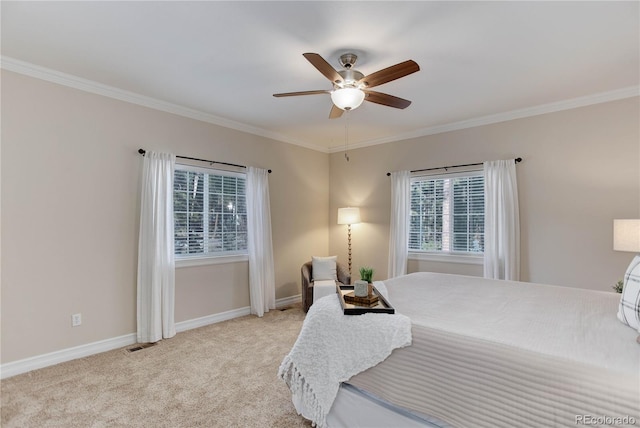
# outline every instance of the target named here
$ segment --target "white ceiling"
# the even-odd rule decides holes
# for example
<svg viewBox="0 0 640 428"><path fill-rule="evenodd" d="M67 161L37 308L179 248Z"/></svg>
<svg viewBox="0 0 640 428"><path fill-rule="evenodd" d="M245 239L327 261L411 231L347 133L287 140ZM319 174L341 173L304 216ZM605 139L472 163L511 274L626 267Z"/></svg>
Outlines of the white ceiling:
<svg viewBox="0 0 640 428"><path fill-rule="evenodd" d="M44 75L51 70L86 79L109 93L109 87L143 96L139 100L155 100L166 109L323 151L336 151L345 145L346 122L350 147L380 143L480 123L486 123L603 100L628 97L638 93L640 60L639 2L279 2L148 1L136 2L23 2L5 1L1 2L2 67L16 70L37 69ZM331 88L331 83L301 56L306 52L318 53L339 70L338 57L349 50L360 55L355 68L367 74L411 58L422 67L418 72L375 89L414 101L405 111L368 103L338 119L328 120L331 103L328 95L274 98L272 93ZM53 73L70 83L69 76Z"/></svg>

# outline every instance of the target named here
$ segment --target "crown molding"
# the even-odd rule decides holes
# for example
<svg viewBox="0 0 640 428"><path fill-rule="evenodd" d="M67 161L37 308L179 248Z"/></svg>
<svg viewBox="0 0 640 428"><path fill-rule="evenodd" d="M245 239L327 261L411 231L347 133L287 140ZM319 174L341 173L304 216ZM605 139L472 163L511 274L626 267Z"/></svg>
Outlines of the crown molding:
<svg viewBox="0 0 640 428"><path fill-rule="evenodd" d="M5 56L0 56L0 68L39 79L138 105L259 136L294 145L325 153L336 153L344 151L344 146L336 146L329 148L290 138L284 135L189 108L124 90L83 78ZM640 85L625 88L521 109L424 128L413 131L377 139L368 140L348 145L350 150L426 136L491 124L602 103L640 96Z"/></svg>
<svg viewBox="0 0 640 428"><path fill-rule="evenodd" d="M183 106L149 97L72 75L5 56L0 56L0 68L39 79L95 94L169 113L236 130L321 152L328 153L327 148L301 141L292 139L284 135L217 116Z"/></svg>
<svg viewBox="0 0 640 428"><path fill-rule="evenodd" d="M349 150L415 138L486 125L566 110L602 103L640 96L640 86L632 86L619 89L561 101L490 115L421 129L414 131L383 138L365 141L349 145ZM330 153L344 152L344 147L335 146L329 149Z"/></svg>

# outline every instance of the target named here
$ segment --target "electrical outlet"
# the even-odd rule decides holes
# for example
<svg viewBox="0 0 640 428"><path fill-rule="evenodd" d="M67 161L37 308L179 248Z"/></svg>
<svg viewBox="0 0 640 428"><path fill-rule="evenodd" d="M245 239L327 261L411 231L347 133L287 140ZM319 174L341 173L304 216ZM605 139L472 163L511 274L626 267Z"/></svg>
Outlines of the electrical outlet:
<svg viewBox="0 0 640 428"><path fill-rule="evenodd" d="M82 317L80 313L76 314L74 314L71 316L72 320L72 327L76 327L81 325L82 323Z"/></svg>

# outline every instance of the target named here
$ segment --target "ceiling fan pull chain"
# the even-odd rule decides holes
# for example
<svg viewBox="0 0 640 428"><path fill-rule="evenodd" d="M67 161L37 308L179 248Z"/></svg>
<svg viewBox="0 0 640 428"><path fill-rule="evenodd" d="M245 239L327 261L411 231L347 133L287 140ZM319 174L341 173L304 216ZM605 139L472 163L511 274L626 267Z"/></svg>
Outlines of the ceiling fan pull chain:
<svg viewBox="0 0 640 428"><path fill-rule="evenodd" d="M345 120L346 120L345 125L345 145L344 156L347 162L350 160L347 152L348 148L348 133L349 119L349 115L350 117L349 111L346 111Z"/></svg>

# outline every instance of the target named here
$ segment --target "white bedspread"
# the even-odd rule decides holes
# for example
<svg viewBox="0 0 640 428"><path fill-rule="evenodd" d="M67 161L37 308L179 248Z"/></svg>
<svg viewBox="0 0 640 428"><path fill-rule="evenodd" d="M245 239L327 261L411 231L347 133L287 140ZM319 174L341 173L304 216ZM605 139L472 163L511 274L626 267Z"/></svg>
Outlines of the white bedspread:
<svg viewBox="0 0 640 428"><path fill-rule="evenodd" d="M385 281L393 307L412 318L412 346L396 351L382 363L351 378L350 383L401 407L437 418L459 428L567 427L593 424L584 421L606 421L597 425L640 426L640 346L636 341L637 332L618 321L616 314L620 295L614 293L528 283L491 280L466 276L425 273L416 273Z"/></svg>
<svg viewBox="0 0 640 428"><path fill-rule="evenodd" d="M409 346L411 342L411 323L408 317L398 314L375 314L371 313L354 316L343 315L338 296L334 293L315 302L308 312L297 340L289 354L285 357L280 367L278 375L286 382L292 393L294 403L298 412L321 428L326 426L326 417L336 397L340 383L365 370L376 365L389 356L394 349Z"/></svg>

